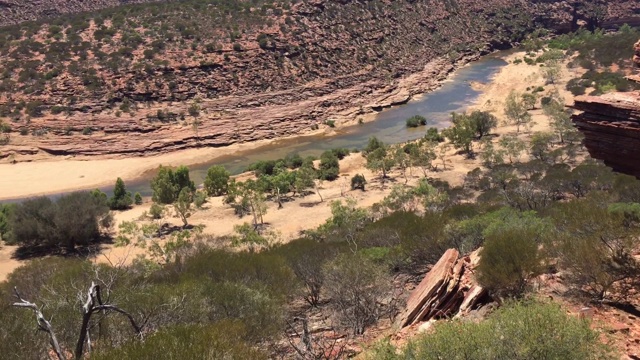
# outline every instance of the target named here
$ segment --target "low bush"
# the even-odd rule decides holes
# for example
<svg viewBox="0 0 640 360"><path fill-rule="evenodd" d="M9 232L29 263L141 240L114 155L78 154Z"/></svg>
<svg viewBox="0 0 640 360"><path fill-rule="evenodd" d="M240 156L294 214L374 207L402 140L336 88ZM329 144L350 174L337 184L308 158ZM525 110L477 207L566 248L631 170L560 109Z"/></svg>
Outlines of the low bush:
<svg viewBox="0 0 640 360"><path fill-rule="evenodd" d="M459 320L437 323L434 330L412 341L401 352L387 342L381 343L371 351L367 359L372 360L415 359L434 360L445 359L462 360L511 359L515 360L538 359L589 360L604 359L617 359L616 354L606 345L600 341L601 335L596 331L591 329L589 322L570 315L557 305L538 302L516 302L502 307L483 321L477 322Z"/></svg>
<svg viewBox="0 0 640 360"><path fill-rule="evenodd" d="M365 175L357 174L352 177L351 182L351 189L354 190L359 189L363 191L365 191L366 180L364 176Z"/></svg>
<svg viewBox="0 0 640 360"><path fill-rule="evenodd" d="M425 126L427 123L427 119L420 115L415 115L405 120L407 121L406 122L406 126L410 128L415 128L421 126Z"/></svg>

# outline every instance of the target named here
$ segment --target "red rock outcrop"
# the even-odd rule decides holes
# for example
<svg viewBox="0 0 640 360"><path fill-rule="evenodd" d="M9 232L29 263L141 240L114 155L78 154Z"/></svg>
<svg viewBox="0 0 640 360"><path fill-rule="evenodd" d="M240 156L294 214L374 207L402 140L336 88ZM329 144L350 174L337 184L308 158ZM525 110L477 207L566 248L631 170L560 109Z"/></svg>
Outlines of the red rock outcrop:
<svg viewBox="0 0 640 360"><path fill-rule="evenodd" d="M504 48L527 31L539 26L570 31L579 21L589 26L615 24L627 17L640 25L640 5L634 0L601 1L499 0L415 1L379 2L361 1L305 0L267 11L267 7L247 9L245 17L223 15L219 20L232 18L230 25L195 16L202 13L191 1L175 2L175 9L163 14L145 10L167 4L135 5L125 11L128 21L115 26L124 17L100 12L100 26L89 12L78 17L81 21L57 34L48 24L25 24L7 29L4 41L0 35L0 60L6 70L0 85L0 116L11 117L11 143L0 148L0 157L16 152L17 147L35 148L54 155L146 155L202 146L216 146L300 134L327 120L353 120L362 114L407 101L410 96L430 90L457 65L497 48ZM0 25L72 12L87 11L122 4L149 2L144 0L0 0ZM187 113L190 103L201 100L202 111L197 120ZM161 122L156 113L188 114ZM229 26L243 30L229 35ZM183 22L189 16L197 28ZM163 30L147 24L164 23ZM197 130L191 126L195 120L201 123ZM100 40L108 31L114 34ZM81 134L93 130L91 136Z"/></svg>
<svg viewBox="0 0 640 360"><path fill-rule="evenodd" d="M640 91L625 93L610 93L600 96L581 96L576 98L573 108L582 112L572 116L573 123L585 136L584 144L593 158L603 160L605 164L616 171L640 178ZM635 46L635 53L634 60L636 66L640 65L640 41ZM637 73L627 77L631 80L640 82L640 78Z"/></svg>
<svg viewBox="0 0 640 360"><path fill-rule="evenodd" d="M398 322L401 327L409 326L433 319L456 316L464 314L476 307L486 295L486 291L474 280L473 271L479 258L477 251L468 256L459 257L459 252L454 249L449 249L425 276L421 282L408 298L405 310L398 318Z"/></svg>

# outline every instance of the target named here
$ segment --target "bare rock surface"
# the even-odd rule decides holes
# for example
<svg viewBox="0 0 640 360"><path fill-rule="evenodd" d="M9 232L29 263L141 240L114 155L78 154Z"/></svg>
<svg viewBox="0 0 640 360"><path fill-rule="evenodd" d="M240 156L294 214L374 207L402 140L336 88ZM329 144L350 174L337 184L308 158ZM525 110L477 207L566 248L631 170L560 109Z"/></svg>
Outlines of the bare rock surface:
<svg viewBox="0 0 640 360"><path fill-rule="evenodd" d="M398 322L401 327L411 326L436 319L463 315L476 308L486 295L486 290L477 283L473 276L473 271L479 259L477 251L468 256L460 257L458 251L454 249L448 249L440 259L426 275L409 297L404 312L398 317Z"/></svg>
<svg viewBox="0 0 640 360"><path fill-rule="evenodd" d="M575 125L585 136L584 144L593 158L602 160L616 171L635 176L640 179L640 122L640 91L624 93L615 92L599 96L581 96L576 98L573 108L582 112L571 117ZM634 47L635 54L633 60L636 66L640 65L640 41ZM640 77L636 73L627 78L640 82Z"/></svg>

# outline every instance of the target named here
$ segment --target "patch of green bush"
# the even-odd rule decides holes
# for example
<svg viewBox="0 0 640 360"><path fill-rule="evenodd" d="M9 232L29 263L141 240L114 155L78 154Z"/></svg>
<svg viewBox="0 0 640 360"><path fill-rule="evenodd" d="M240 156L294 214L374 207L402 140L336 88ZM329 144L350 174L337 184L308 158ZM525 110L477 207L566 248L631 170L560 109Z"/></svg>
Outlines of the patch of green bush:
<svg viewBox="0 0 640 360"><path fill-rule="evenodd" d="M428 123L427 122L426 118L420 115L415 115L405 120L407 121L406 122L406 126L410 128L416 128L420 126L424 126Z"/></svg>
<svg viewBox="0 0 640 360"><path fill-rule="evenodd" d="M600 341L601 335L596 331L591 329L588 321L569 315L559 305L537 302L518 302L508 304L499 309L485 320L477 322L459 320L437 323L434 330L412 341L403 349L399 351L387 342L378 344L367 358L371 360L413 359L436 360L442 359L463 360L510 359L516 360L535 359L589 360L604 359L617 359L615 352Z"/></svg>

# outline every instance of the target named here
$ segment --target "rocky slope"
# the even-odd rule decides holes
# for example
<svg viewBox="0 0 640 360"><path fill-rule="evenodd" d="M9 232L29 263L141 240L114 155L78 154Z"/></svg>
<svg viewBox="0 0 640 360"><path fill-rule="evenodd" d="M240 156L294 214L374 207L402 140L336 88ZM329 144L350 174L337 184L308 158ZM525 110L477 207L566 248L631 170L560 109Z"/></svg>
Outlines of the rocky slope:
<svg viewBox="0 0 640 360"><path fill-rule="evenodd" d="M611 93L600 96L585 96L576 98L574 108L582 112L573 116L573 121L576 126L585 136L584 144L593 158L600 159L615 170L624 173L640 178L640 130L640 91L628 93ZM636 68L640 67L640 40L635 46L635 52L634 61ZM637 73L628 77L628 79L640 82L640 77Z"/></svg>
<svg viewBox="0 0 640 360"><path fill-rule="evenodd" d="M0 0L0 26L16 24L26 21L35 20L46 18L53 18L65 14L87 11L93 11L111 7L129 4L151 2L155 0L93 0L89 1L81 0Z"/></svg>
<svg viewBox="0 0 640 360"><path fill-rule="evenodd" d="M130 5L45 23L26 23L8 28L0 34L0 60L5 65L0 81L0 115L11 128L10 138L0 150L0 158L43 152L56 155L141 155L199 146L222 146L240 142L294 135L322 125L325 120L346 121L393 104L405 102L411 95L430 90L458 64L496 48L507 47L538 26L566 30L583 23L587 26L614 24L624 20L639 23L640 6L636 1L580 2L505 0L400 1L396 2L307 0L295 3L243 2L215 2L203 0ZM83 1L81 10L114 5L121 1ZM1 4L19 4L40 9L45 2L30 1L14 3L8 0ZM72 0L60 0L57 8L62 12L74 9ZM1 13L15 23L22 19Z"/></svg>

